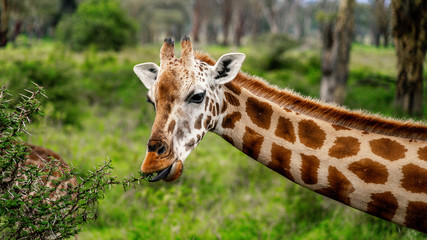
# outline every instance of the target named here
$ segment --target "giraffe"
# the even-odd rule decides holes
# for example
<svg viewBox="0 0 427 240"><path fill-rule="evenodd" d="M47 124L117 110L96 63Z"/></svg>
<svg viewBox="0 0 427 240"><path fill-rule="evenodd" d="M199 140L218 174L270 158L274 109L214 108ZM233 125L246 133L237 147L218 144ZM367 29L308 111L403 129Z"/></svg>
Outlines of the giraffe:
<svg viewBox="0 0 427 240"><path fill-rule="evenodd" d="M174 43L171 38L165 39L160 51L160 67L153 63L145 63L136 65L133 70L148 90L147 101L153 104L156 110L156 114L147 148L146 155L141 167L142 173L154 175L150 181L174 181L182 174L184 161L208 131L216 133L247 155L292 181L313 191L380 218L427 233L427 126L421 122L400 121L366 113L362 111L351 111L342 107L301 96L290 90L277 88L268 84L265 80L239 72L245 56L241 53L231 53L221 56L217 62L201 52L193 51L190 39L186 36L181 43L181 58L174 56Z"/></svg>
<svg viewBox="0 0 427 240"><path fill-rule="evenodd" d="M48 171L45 164L53 164L57 168L48 179L45 178L39 179L44 182L41 184L51 188L56 188L55 191L51 193L49 199L44 200L52 202L57 200L61 197L67 194L66 190L70 188L74 188L78 186L76 178L74 177L65 180L61 182L56 186L51 180L57 180L65 174L63 173L70 171L68 164L64 161L60 155L53 151L47 148L25 143L25 144L30 150L28 155L26 155L26 159L22 166L27 166L31 165L36 166L42 171Z"/></svg>

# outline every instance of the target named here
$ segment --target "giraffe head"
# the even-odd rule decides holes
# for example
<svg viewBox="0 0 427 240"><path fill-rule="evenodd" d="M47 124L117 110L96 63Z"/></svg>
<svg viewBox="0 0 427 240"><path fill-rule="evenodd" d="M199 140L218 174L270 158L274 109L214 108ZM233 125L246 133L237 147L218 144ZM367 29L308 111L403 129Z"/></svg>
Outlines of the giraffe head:
<svg viewBox="0 0 427 240"><path fill-rule="evenodd" d="M148 90L148 102L152 103L157 111L147 148L145 159L140 169L145 174L158 173L151 181L157 181L162 179L166 181L172 181L178 178L183 170L183 163L192 150L196 147L206 133L210 130L214 129L218 121L222 100L220 93L222 85L233 80L240 70L245 55L241 53L232 53L223 55L213 67L196 59L193 54L192 44L187 36L181 41L181 57L177 58L174 54L174 41L170 38L165 40L160 52L160 67L153 63L143 63L135 66L133 70Z"/></svg>

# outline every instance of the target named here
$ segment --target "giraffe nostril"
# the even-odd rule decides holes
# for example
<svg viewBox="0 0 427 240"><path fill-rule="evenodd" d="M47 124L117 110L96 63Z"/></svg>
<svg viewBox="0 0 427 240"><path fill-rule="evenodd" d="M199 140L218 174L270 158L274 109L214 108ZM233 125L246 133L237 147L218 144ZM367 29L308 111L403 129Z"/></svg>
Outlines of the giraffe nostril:
<svg viewBox="0 0 427 240"><path fill-rule="evenodd" d="M163 154L167 151L166 150L165 146L161 146L158 150L157 153L158 155L162 155Z"/></svg>
<svg viewBox="0 0 427 240"><path fill-rule="evenodd" d="M158 155L162 155L166 153L167 151L167 144L162 141L158 140L150 140L148 143L148 152L154 152L158 154Z"/></svg>

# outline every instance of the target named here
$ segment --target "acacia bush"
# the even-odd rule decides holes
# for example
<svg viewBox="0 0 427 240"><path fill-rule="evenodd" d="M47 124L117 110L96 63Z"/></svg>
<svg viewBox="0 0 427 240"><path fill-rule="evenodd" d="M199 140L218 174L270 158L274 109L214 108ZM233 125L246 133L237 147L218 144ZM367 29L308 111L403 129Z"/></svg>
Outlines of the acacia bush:
<svg viewBox="0 0 427 240"><path fill-rule="evenodd" d="M121 8L119 0L88 0L79 4L77 11L72 15L64 18L59 24L57 28L57 38L68 45L75 50L80 51L92 45L96 46L99 50L120 50L123 46L131 44L135 42L136 29L136 25L126 16L126 12Z"/></svg>
<svg viewBox="0 0 427 240"><path fill-rule="evenodd" d="M22 143L21 137L26 131L26 126L32 119L41 114L39 97L43 94L43 89L36 84L36 91L28 91L29 95L22 95L22 101L13 108L8 104L11 100L11 96L5 88L0 89L0 230L1 239L63 239L74 235L81 231L82 225L97 218L97 206L98 200L104 197L106 188L112 185L121 184L125 187L143 178L143 176L126 179L122 182L117 181L111 174L112 167L110 162L106 162L88 173L80 173L75 169L60 169L61 165L58 159L46 159L42 170L40 166L30 165L24 166L29 150L28 146ZM58 185L73 178L79 180L75 186L59 190ZM53 177L56 172L62 172L60 177Z"/></svg>

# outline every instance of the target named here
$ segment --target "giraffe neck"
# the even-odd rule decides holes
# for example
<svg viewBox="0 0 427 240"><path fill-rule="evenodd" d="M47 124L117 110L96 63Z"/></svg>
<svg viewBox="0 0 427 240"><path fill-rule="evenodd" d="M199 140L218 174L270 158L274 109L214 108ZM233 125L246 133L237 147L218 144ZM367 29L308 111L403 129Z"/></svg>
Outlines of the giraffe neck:
<svg viewBox="0 0 427 240"><path fill-rule="evenodd" d="M244 153L287 178L307 188L345 204L378 217L427 233L427 146L426 142L372 133L357 129L335 125L329 122L290 110L258 96L235 83L231 82L224 89L222 112L218 123L213 131L222 137Z"/></svg>

